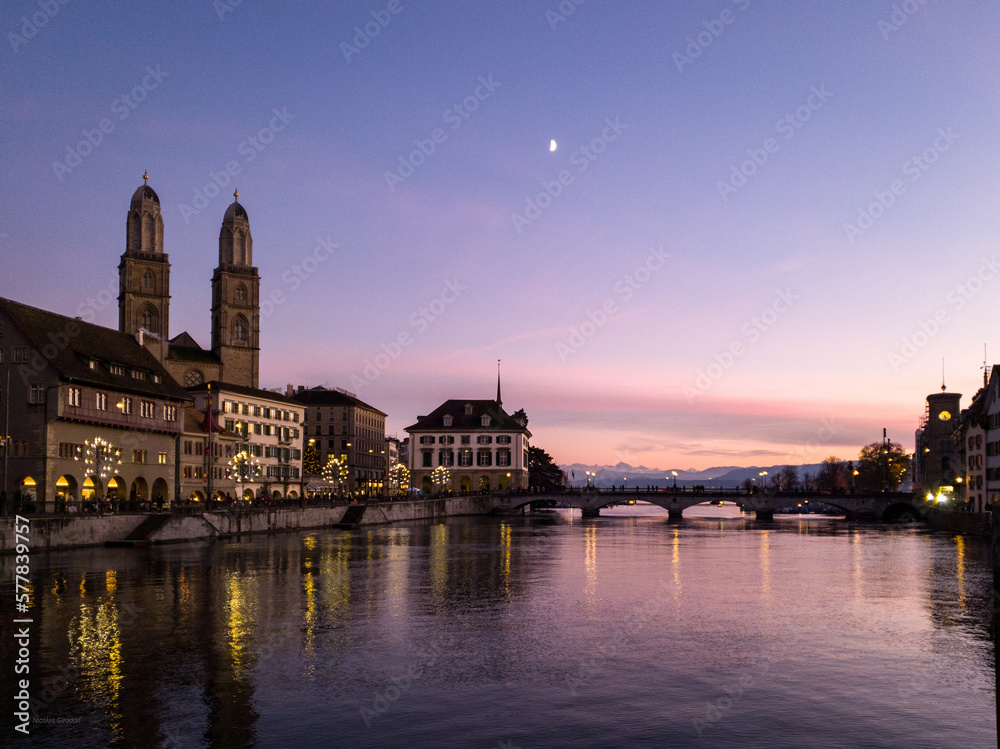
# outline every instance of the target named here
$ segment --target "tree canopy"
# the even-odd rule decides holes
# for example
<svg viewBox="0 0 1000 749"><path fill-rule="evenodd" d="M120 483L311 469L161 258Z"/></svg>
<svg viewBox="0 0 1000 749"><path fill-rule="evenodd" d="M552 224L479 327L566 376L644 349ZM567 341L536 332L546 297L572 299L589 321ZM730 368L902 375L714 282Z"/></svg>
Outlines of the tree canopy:
<svg viewBox="0 0 1000 749"><path fill-rule="evenodd" d="M890 442L874 442L862 448L859 454L856 482L857 488L873 491L896 490L910 468L910 458L901 443Z"/></svg>
<svg viewBox="0 0 1000 749"><path fill-rule="evenodd" d="M529 445L528 454L529 486L543 490L560 489L563 485L563 472L548 453L540 448Z"/></svg>

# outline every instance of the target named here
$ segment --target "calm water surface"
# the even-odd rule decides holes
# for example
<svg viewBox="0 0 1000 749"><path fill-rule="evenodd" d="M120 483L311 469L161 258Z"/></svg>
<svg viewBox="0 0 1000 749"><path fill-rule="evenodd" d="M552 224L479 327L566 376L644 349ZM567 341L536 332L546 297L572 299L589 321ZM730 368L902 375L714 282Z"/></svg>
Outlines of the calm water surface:
<svg viewBox="0 0 1000 749"><path fill-rule="evenodd" d="M93 549L33 555L34 609L33 673L50 687L28 741L12 734L9 710L3 711L1 745L42 747L595 747L996 747L993 647L988 638L990 580L985 543L913 527L866 526L815 516L756 523L729 506L692 508L682 523L670 523L658 508L618 507L591 521L566 510L513 518L459 518L440 525L406 525L255 536L213 545L187 544L145 549ZM9 653L12 558L2 558L3 640ZM13 673L7 656L0 679L10 696Z"/></svg>

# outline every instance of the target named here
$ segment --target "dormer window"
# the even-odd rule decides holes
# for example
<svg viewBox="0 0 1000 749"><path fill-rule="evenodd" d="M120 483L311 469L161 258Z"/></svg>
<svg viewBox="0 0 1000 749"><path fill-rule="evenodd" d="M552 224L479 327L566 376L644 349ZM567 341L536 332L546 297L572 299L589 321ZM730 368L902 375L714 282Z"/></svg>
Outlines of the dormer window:
<svg viewBox="0 0 1000 749"><path fill-rule="evenodd" d="M451 427L453 423L453 417L450 415L445 415L443 418L443 426L447 427Z"/></svg>
<svg viewBox="0 0 1000 749"><path fill-rule="evenodd" d="M483 415L481 418L481 426L486 427L490 426L491 419L489 415Z"/></svg>
<svg viewBox="0 0 1000 749"><path fill-rule="evenodd" d="M472 404L466 404L465 407L465 415L472 415L473 411L473 407Z"/></svg>

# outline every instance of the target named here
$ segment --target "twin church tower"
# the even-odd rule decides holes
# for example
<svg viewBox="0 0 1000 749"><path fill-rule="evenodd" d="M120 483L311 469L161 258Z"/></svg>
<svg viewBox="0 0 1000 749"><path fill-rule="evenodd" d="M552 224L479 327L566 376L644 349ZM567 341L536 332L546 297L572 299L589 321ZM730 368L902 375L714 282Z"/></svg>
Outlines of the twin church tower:
<svg viewBox="0 0 1000 749"><path fill-rule="evenodd" d="M252 259L252 240L247 212L236 197L225 213L219 236L219 261L212 278L211 350L202 349L188 332L169 338L170 266L164 247L164 226L159 198L149 185L147 172L143 183L133 194L127 217L125 250L119 263L119 330L137 337L181 385L189 387L213 380L255 389L259 387L260 277Z"/></svg>

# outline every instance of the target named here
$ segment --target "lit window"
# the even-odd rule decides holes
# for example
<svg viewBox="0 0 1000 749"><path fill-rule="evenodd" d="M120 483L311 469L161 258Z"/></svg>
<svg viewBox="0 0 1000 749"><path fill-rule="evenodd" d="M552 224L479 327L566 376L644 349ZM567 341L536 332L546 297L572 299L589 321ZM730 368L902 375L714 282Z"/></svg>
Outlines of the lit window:
<svg viewBox="0 0 1000 749"><path fill-rule="evenodd" d="M167 464L167 452L160 452L158 455L158 463L163 465Z"/></svg>
<svg viewBox="0 0 1000 749"><path fill-rule="evenodd" d="M68 389L68 406L77 407L81 406L82 392L80 388L72 387Z"/></svg>
<svg viewBox="0 0 1000 749"><path fill-rule="evenodd" d="M96 409L98 410L107 411L107 393L96 393Z"/></svg>

